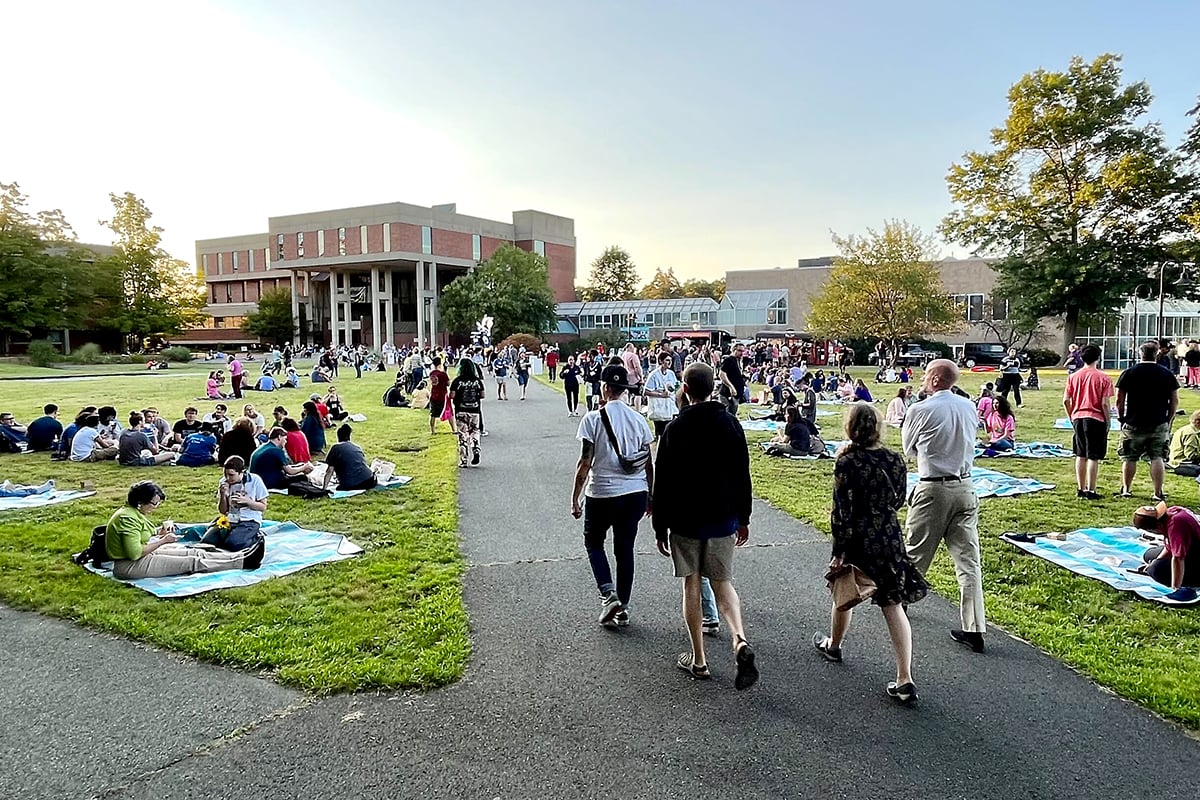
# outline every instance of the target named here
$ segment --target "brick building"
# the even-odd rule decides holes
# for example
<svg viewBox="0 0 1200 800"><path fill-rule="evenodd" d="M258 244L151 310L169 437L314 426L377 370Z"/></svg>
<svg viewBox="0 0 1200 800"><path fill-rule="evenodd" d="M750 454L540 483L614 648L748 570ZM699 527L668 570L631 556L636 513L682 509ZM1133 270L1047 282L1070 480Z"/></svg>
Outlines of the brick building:
<svg viewBox="0 0 1200 800"><path fill-rule="evenodd" d="M402 202L268 218L268 232L196 241L197 272L207 283L209 324L176 340L193 346L219 342L229 345L251 344L257 340L241 332L239 325L265 291L279 287L290 290L297 343L364 344L376 350L386 342L395 344L447 342L447 334L439 329L437 304L445 285L489 257L506 242L544 256L548 262L549 285L557 302L575 301L576 244L572 219L530 210L513 212L511 223L458 214L455 204L424 207Z"/></svg>

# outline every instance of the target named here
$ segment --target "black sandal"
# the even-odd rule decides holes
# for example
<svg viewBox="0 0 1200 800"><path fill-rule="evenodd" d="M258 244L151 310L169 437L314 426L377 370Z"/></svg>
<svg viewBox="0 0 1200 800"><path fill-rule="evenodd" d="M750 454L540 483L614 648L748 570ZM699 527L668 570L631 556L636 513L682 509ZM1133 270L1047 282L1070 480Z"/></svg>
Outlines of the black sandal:
<svg viewBox="0 0 1200 800"><path fill-rule="evenodd" d="M707 680L711 678L711 674L707 665L695 665L693 662L693 655L689 652L685 652L680 654L677 658L676 664L678 668L688 673L693 678L699 680Z"/></svg>
<svg viewBox="0 0 1200 800"><path fill-rule="evenodd" d="M737 670L735 678L735 687L738 691L750 688L759 679L759 672L755 664L755 653L743 636L738 636L737 640L741 644L736 649L736 658Z"/></svg>

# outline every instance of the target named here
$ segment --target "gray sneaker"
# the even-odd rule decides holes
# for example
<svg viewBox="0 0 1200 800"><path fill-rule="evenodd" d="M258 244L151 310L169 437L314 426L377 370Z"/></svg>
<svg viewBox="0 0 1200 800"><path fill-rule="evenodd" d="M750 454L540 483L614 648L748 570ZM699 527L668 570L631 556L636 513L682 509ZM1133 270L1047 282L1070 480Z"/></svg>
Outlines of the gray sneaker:
<svg viewBox="0 0 1200 800"><path fill-rule="evenodd" d="M719 635L721 629L719 621L704 621L702 624L702 631L704 635L713 636Z"/></svg>
<svg viewBox="0 0 1200 800"><path fill-rule="evenodd" d="M626 609L622 609L613 617L613 623L618 627L624 627L630 625L630 617L628 612Z"/></svg>
<svg viewBox="0 0 1200 800"><path fill-rule="evenodd" d="M603 599L603 605L598 620L600 624L607 624L613 621L617 614L623 610L623 607L615 592L609 592Z"/></svg>

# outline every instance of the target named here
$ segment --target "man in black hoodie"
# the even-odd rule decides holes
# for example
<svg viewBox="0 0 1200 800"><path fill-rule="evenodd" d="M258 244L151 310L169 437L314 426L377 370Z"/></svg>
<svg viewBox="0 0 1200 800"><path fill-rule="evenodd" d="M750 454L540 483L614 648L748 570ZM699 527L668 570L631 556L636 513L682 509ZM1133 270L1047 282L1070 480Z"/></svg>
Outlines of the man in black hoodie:
<svg viewBox="0 0 1200 800"><path fill-rule="evenodd" d="M708 365L697 362L684 369L681 414L668 424L660 440L655 467L656 479L653 486L652 520L659 552L672 558L676 577L683 578L683 613L691 641L691 651L679 655L675 664L698 680L711 677L705 657L702 629L701 578L709 578L723 618L730 629L737 667L735 685L738 690L749 688L758 678L755 655L744 634L739 599L732 582L733 547L746 544L752 499L748 449L742 427L720 402L712 401L715 374ZM702 488L695 485L696 464L707 464Z"/></svg>

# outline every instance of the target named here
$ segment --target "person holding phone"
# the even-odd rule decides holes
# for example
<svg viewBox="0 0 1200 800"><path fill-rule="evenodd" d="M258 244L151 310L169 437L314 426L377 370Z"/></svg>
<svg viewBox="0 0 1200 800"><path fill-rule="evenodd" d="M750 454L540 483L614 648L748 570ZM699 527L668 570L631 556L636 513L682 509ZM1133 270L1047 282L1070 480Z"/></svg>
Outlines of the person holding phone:
<svg viewBox="0 0 1200 800"><path fill-rule="evenodd" d="M212 544L226 551L242 551L253 547L262 539L261 524L267 505L269 493L261 477L247 470L245 459L240 456L231 456L223 463L224 475L217 489L218 511L229 521L229 527L212 526L201 539L202 543Z"/></svg>

